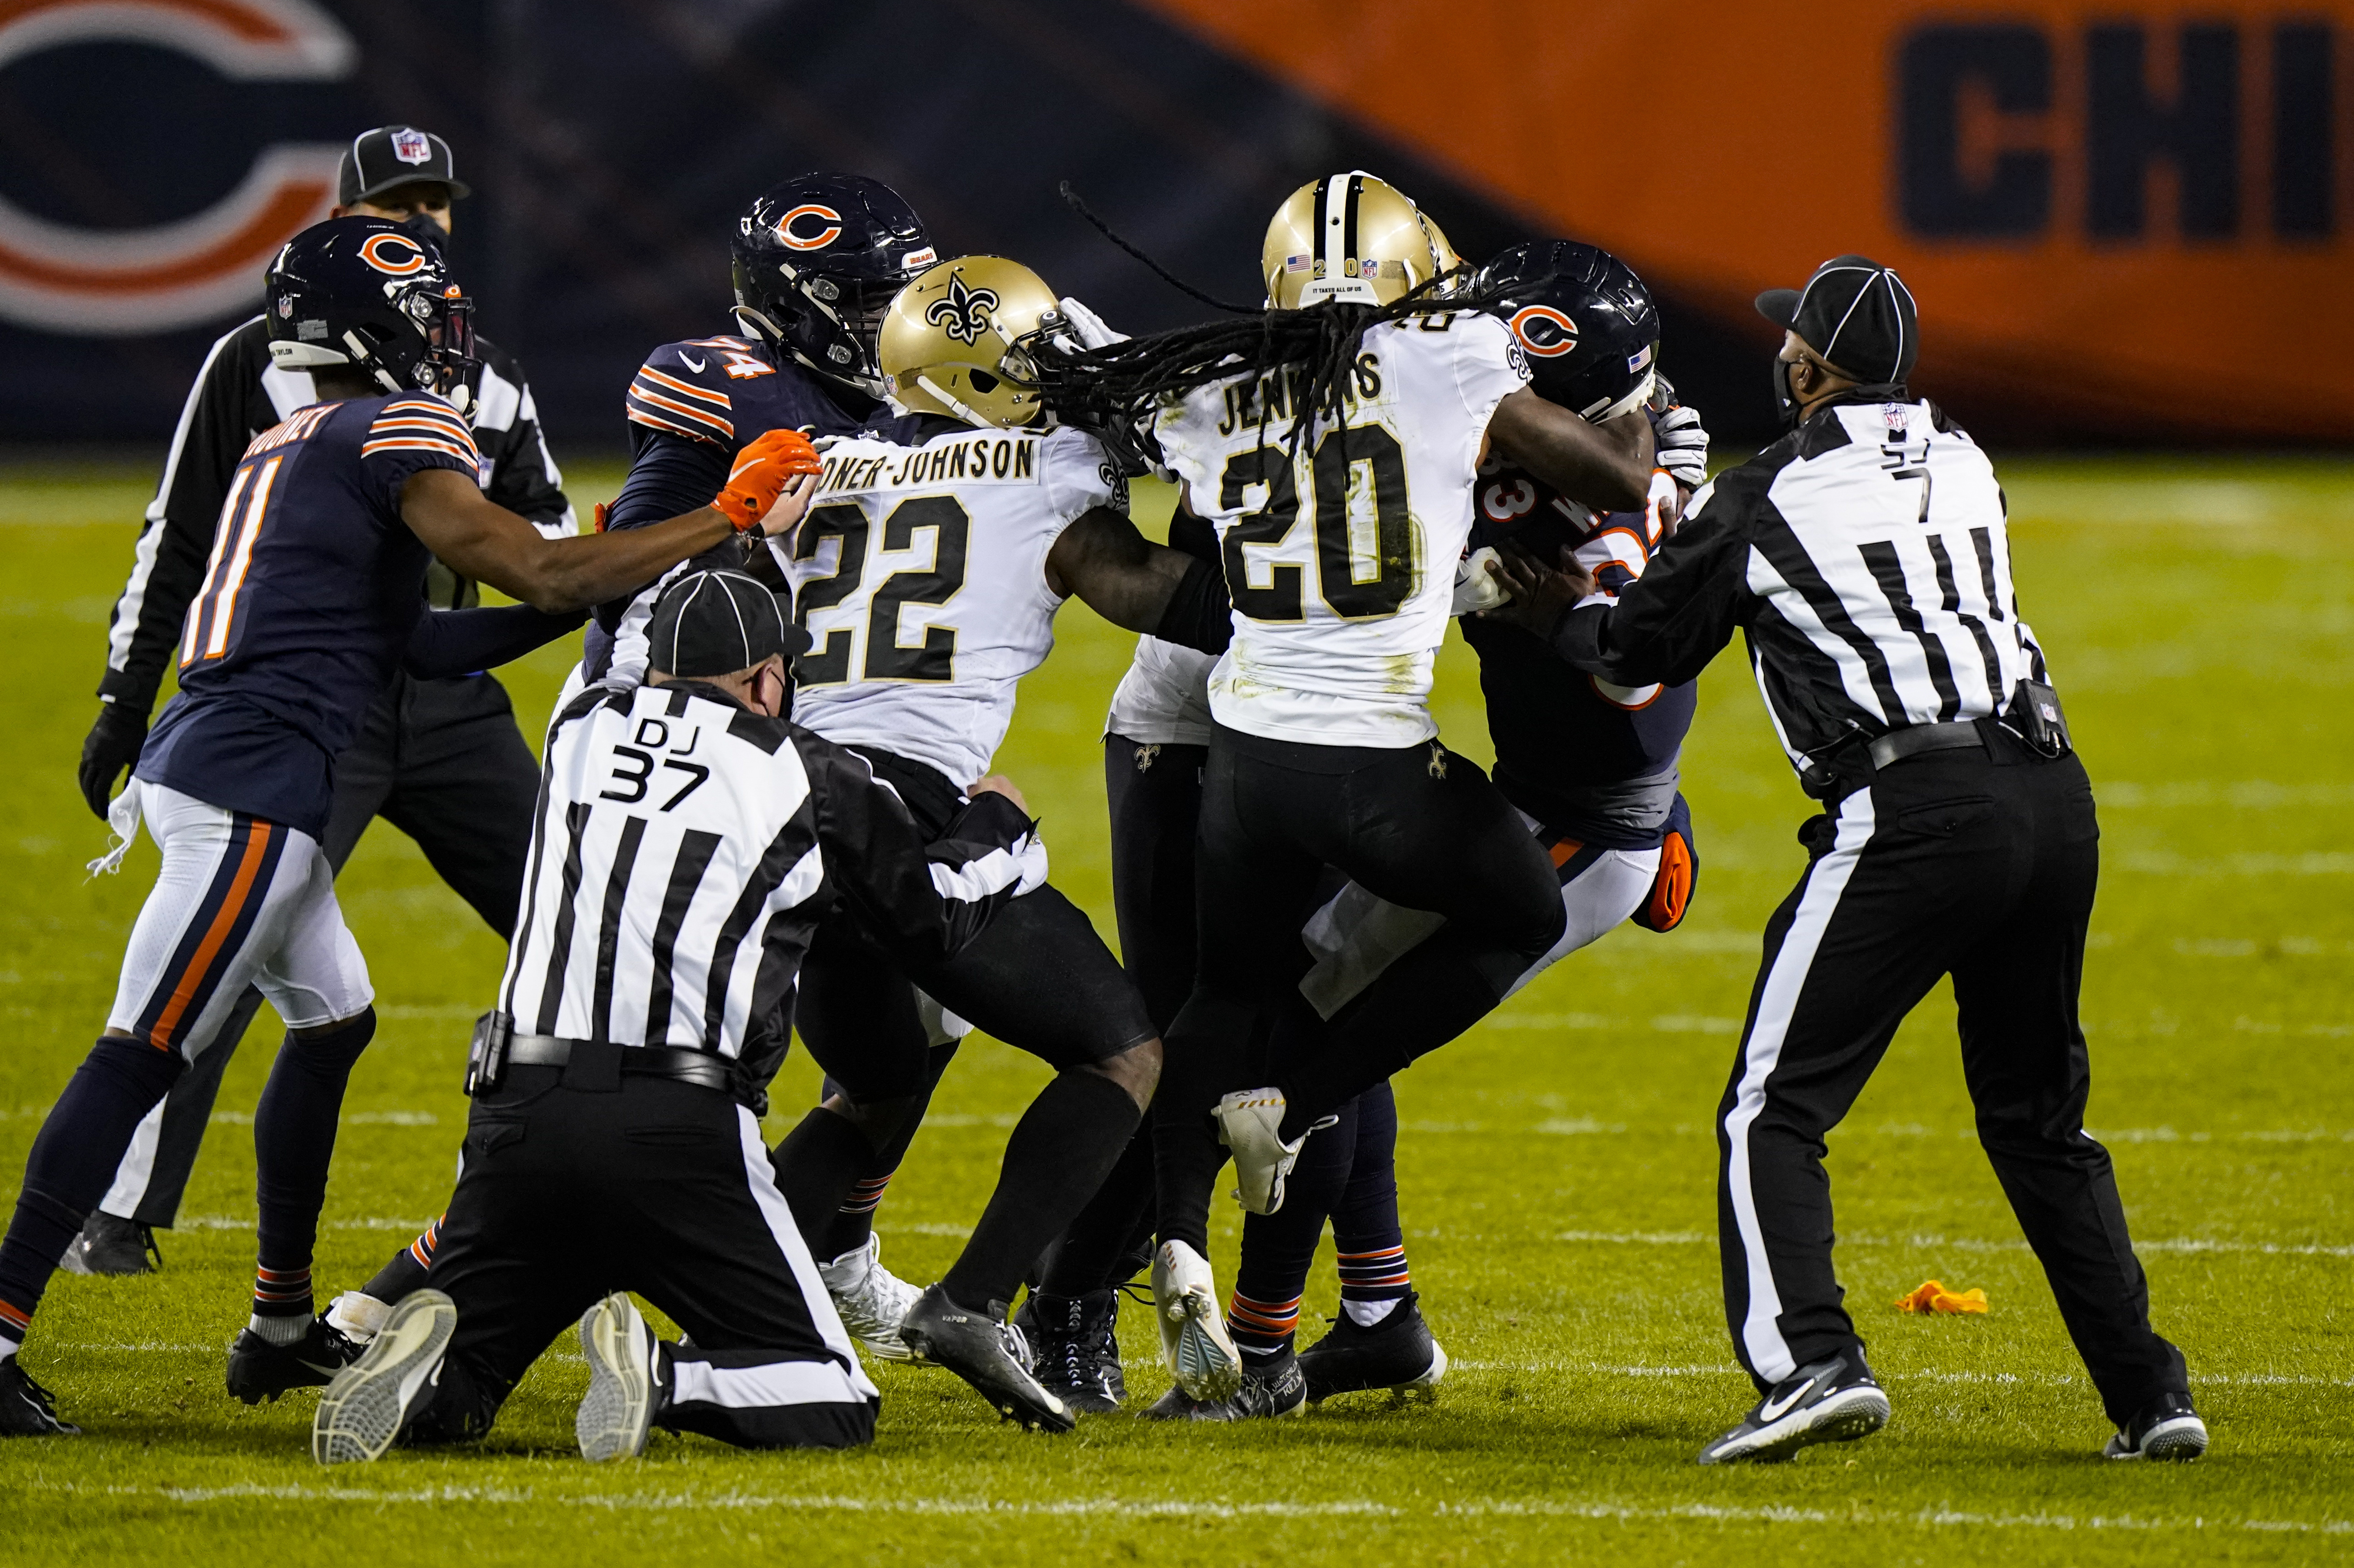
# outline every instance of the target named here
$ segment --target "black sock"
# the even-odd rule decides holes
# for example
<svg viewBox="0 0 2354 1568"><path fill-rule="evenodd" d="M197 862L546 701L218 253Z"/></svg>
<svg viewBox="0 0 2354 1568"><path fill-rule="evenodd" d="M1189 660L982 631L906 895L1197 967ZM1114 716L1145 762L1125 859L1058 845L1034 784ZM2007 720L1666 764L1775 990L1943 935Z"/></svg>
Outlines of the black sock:
<svg viewBox="0 0 2354 1568"><path fill-rule="evenodd" d="M13 1221L0 1247L0 1338L19 1340L65 1251L114 1180L116 1171L141 1120L161 1101L186 1067L178 1054L132 1039L103 1036L78 1068L34 1139Z"/></svg>
<svg viewBox="0 0 2354 1568"><path fill-rule="evenodd" d="M864 1247L873 1229L873 1215L920 1127L934 1091L959 1048L956 1042L929 1048L925 1085L891 1138L874 1154L822 1230L809 1234L810 1246L820 1260L830 1260ZM825 1092L831 1096L836 1086L829 1080Z"/></svg>
<svg viewBox="0 0 2354 1568"><path fill-rule="evenodd" d="M846 1193L878 1153L864 1133L847 1118L821 1107L813 1107L774 1150L771 1159L777 1183L804 1238L822 1237ZM835 1254L817 1256L816 1262L829 1262Z"/></svg>
<svg viewBox="0 0 2354 1568"><path fill-rule="evenodd" d="M1206 1257L1210 1205L1219 1172L1227 1157L1211 1114L1222 1094L1259 1086L1244 1082L1253 1063L1256 1014L1246 1003L1197 990L1172 1023L1164 1042L1162 1075L1152 1106L1156 1199L1156 1230L1161 1242L1181 1241Z"/></svg>
<svg viewBox="0 0 2354 1568"><path fill-rule="evenodd" d="M1123 1282L1137 1271L1128 1261L1138 1229L1150 1233L1154 1187L1152 1128L1149 1118L1142 1120L1098 1190L1067 1228L1041 1282L1041 1291L1074 1298Z"/></svg>
<svg viewBox="0 0 2354 1568"><path fill-rule="evenodd" d="M1332 1228L1343 1309L1355 1321L1373 1316L1381 1303L1402 1301L1413 1293L1400 1217L1394 1164L1397 1126L1394 1094L1386 1082L1367 1092L1358 1101L1352 1160L1347 1183L1332 1212Z"/></svg>
<svg viewBox="0 0 2354 1568"><path fill-rule="evenodd" d="M351 1070L375 1033L377 1019L371 1007L338 1029L307 1035L287 1035L256 1108L254 1126L257 1165L258 1260L253 1315L263 1318L310 1317L314 1311L310 1270L344 1097Z"/></svg>
<svg viewBox="0 0 2354 1568"><path fill-rule="evenodd" d="M1348 1181L1355 1142L1355 1105L1339 1110L1339 1125L1310 1135L1287 1181L1285 1205L1275 1213L1246 1215L1240 1260L1228 1311L1228 1329L1246 1356L1263 1361L1290 1348L1310 1270L1323 1233L1326 1218Z"/></svg>
<svg viewBox="0 0 2354 1568"><path fill-rule="evenodd" d="M1492 942L1445 928L1401 959L1331 1022L1276 1080L1288 1103L1278 1135L1288 1143L1310 1129L1316 1121L1404 1069L1416 1059L1458 1037L1495 1008L1513 980L1531 962ZM1513 962L1521 967L1497 979Z"/></svg>
<svg viewBox="0 0 2354 1568"><path fill-rule="evenodd" d="M424 1287L439 1241L439 1231L445 1215L435 1218L417 1238L394 1255L366 1285L362 1293L387 1305L395 1304L416 1290Z"/></svg>
<svg viewBox="0 0 2354 1568"><path fill-rule="evenodd" d="M1011 1303L1029 1267L1047 1244L1094 1195L1133 1133L1143 1114L1125 1087L1092 1071L1064 1071L1046 1086L1022 1118L1009 1140L999 1182L970 1240L941 1283L949 1298L969 1309L987 1310L994 1303Z"/></svg>

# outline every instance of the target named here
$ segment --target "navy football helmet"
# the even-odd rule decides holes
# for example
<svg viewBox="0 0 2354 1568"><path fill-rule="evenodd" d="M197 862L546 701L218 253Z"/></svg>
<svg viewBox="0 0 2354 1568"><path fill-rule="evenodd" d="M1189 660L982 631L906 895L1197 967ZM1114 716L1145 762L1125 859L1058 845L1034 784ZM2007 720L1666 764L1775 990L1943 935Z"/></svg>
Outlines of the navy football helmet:
<svg viewBox="0 0 2354 1568"><path fill-rule="evenodd" d="M328 219L299 233L283 247L267 271L265 316L272 362L282 368L304 370L334 366L355 366L388 393L427 389L445 397L462 412L469 408L479 372L472 327L472 302L451 279L438 247L423 243L401 226L376 217L349 217Z"/></svg>
<svg viewBox="0 0 2354 1568"><path fill-rule="evenodd" d="M1513 245L1486 262L1471 285L1474 292L1502 297L1489 308L1509 323L1529 361L1532 387L1542 397L1596 422L1616 417L1648 398L1652 389L1659 334L1658 309L1646 285L1624 262L1596 247L1563 239Z"/></svg>
<svg viewBox="0 0 2354 1568"><path fill-rule="evenodd" d="M783 182L759 196L741 217L731 247L737 316L748 333L821 375L879 399L887 392L876 355L878 333L891 302L904 285L938 259L920 220L911 207L891 188L872 177L817 171Z"/></svg>

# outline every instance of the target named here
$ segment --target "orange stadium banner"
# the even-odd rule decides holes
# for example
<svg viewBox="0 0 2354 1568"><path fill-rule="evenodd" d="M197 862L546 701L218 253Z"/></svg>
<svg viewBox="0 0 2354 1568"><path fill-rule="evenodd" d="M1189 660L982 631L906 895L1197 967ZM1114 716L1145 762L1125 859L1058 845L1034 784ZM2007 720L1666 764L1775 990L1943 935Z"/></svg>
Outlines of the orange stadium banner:
<svg viewBox="0 0 2354 1568"><path fill-rule="evenodd" d="M1898 267L1920 301L1923 390L2031 402L2054 441L2103 434L2312 442L2354 441L2354 247L2348 242L2354 102L2347 82L2354 5L2211 0L2189 8L2030 0L1988 8L1946 0L1830 5L1821 0L1150 0L1150 6L1562 234L1605 246L1691 304L1730 316L1763 287L1796 284L1826 256L1857 250Z"/></svg>

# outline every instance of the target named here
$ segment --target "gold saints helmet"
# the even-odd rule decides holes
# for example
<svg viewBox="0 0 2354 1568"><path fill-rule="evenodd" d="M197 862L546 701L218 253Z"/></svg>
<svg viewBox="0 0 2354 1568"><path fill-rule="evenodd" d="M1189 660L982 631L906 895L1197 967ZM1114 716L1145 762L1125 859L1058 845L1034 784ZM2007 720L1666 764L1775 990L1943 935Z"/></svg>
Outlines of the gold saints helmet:
<svg viewBox="0 0 2354 1568"><path fill-rule="evenodd" d="M1382 180L1361 170L1332 175L1301 186L1278 209L1267 228L1262 253L1262 272L1270 306L1290 310L1338 299L1370 304L1390 302L1458 265L1459 260L1439 228L1404 195Z"/></svg>
<svg viewBox="0 0 2354 1568"><path fill-rule="evenodd" d="M1055 292L1036 273L1016 262L999 257L970 256L939 262L907 283L892 302L880 331L877 359L894 400L913 412L937 413L986 428L1013 428L1035 422L1041 414L1032 355L1046 337L1065 325Z"/></svg>

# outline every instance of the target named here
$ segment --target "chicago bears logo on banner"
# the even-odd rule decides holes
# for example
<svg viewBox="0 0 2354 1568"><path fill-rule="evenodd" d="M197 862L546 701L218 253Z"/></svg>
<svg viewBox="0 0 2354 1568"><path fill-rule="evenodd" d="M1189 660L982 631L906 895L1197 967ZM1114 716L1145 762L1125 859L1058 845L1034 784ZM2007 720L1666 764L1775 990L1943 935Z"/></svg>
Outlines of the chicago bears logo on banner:
<svg viewBox="0 0 2354 1568"><path fill-rule="evenodd" d="M969 288L960 274L951 274L948 294L933 302L926 311L926 321L941 328L949 337L970 345L976 344L981 334L992 325L988 313L999 306L1000 299L994 290Z"/></svg>
<svg viewBox="0 0 2354 1568"><path fill-rule="evenodd" d="M207 208L186 218L144 228L96 230L38 217L0 198L0 316L50 332L120 336L180 328L258 306L260 274L275 250L297 231L325 217L334 199L341 143L295 143L263 145L241 183ZM190 56L232 81L321 81L348 76L358 54L345 29L310 0L49 0L33 4L0 4L0 68L48 50L87 44L130 43Z"/></svg>
<svg viewBox="0 0 2354 1568"><path fill-rule="evenodd" d="M1566 355L1575 349L1579 331L1574 320L1559 310L1546 305L1531 305L1514 313L1509 324L1528 355L1547 358Z"/></svg>
<svg viewBox="0 0 2354 1568"><path fill-rule="evenodd" d="M403 234L376 234L363 242L358 252L362 260L376 270L393 276L407 276L420 271L427 265L428 258L421 246Z"/></svg>
<svg viewBox="0 0 2354 1568"><path fill-rule="evenodd" d="M779 219L776 228L779 239L787 248L797 250L817 249L830 244L842 235L842 215L831 207L812 203L794 207Z"/></svg>

